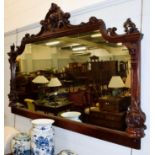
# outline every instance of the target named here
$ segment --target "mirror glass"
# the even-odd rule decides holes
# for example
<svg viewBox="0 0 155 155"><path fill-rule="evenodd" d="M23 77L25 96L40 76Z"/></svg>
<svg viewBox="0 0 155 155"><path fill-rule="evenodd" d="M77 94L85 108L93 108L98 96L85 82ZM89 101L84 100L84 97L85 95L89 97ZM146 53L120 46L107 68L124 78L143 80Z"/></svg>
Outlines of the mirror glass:
<svg viewBox="0 0 155 155"><path fill-rule="evenodd" d="M94 31L90 32L68 36L27 44L22 55L19 55L16 60L17 65L16 76L16 88L18 95L19 105L32 111L49 115L55 115L62 118L67 119L81 123L86 123L119 130L125 130L126 126L125 121L126 111L131 101L130 86L131 88L130 75L130 60L131 60L128 49L121 43L110 43L104 40L100 32L98 31Z"/></svg>

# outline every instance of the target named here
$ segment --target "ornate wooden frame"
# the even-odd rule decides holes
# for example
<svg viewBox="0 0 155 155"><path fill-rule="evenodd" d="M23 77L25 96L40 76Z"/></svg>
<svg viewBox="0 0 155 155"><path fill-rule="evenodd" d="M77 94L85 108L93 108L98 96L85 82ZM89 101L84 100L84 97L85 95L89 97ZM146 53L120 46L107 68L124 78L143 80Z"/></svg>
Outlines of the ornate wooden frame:
<svg viewBox="0 0 155 155"><path fill-rule="evenodd" d="M11 50L8 54L9 58L11 73L10 88L9 99L10 101L9 106L11 106L13 113L25 116L30 118L47 117L47 115L39 114L34 113L23 109L17 108L16 104L18 100L18 97L16 93L15 77L16 67L16 57L21 54L24 50L26 44L44 40L43 39L60 37L77 33L88 32L94 30L100 30L101 34L102 34L103 38L110 42L114 43L121 42L128 47L131 58L131 74L132 80L131 85L131 104L127 112L126 120L127 128L125 132L113 130L96 126L79 123L66 120L54 116L49 117L56 120L55 125L64 128L95 137L101 139L138 149L140 149L140 140L144 135L144 129L146 128L144 124L146 118L144 113L142 112L140 104L140 54L141 40L143 35L139 32L134 23L129 19L124 23L125 34L120 35L116 33L116 27L106 29L104 21L95 17L91 17L87 23L82 23L78 25L71 25L69 19L71 14L67 13L64 13L56 4L52 3L50 8L48 12L45 17L45 19L40 22L42 26L40 32L35 35L25 34L25 36L22 40L20 46L11 45Z"/></svg>

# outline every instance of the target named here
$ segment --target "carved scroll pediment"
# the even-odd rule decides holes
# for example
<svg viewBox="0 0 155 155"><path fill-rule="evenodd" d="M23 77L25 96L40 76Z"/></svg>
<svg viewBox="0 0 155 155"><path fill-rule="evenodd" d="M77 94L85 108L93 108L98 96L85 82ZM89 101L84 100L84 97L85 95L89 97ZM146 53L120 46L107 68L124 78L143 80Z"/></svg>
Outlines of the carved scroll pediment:
<svg viewBox="0 0 155 155"><path fill-rule="evenodd" d="M50 31L54 31L55 29L59 29L64 27L70 23L70 21L68 19L70 18L70 14L68 13L64 13L57 4L52 3L51 6L51 7L46 15L45 19L40 22L42 26L42 32Z"/></svg>
<svg viewBox="0 0 155 155"><path fill-rule="evenodd" d="M115 27L111 28L108 28L107 31L107 35L112 36L116 36L117 35L116 30L117 32L117 28Z"/></svg>
<svg viewBox="0 0 155 155"><path fill-rule="evenodd" d="M135 24L132 22L130 18L129 18L124 22L124 26L123 24L125 34L123 35L126 35L134 33L138 33L139 35L139 30L137 29ZM116 36L120 36L116 33L117 29L116 27L111 27L113 28L108 28L106 31L106 32L108 36L113 36L111 37Z"/></svg>

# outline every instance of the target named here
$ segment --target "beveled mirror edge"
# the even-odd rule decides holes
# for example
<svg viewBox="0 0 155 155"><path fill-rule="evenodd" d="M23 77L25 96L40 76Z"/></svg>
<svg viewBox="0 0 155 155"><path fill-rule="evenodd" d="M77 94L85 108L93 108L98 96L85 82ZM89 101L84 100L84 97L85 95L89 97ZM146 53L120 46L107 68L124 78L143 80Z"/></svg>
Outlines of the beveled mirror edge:
<svg viewBox="0 0 155 155"><path fill-rule="evenodd" d="M124 133L134 141L135 139L139 139L144 136L144 129L146 128L144 124L146 118L144 113L142 112L140 104L140 47L140 43L142 38L142 34L138 30L133 22L129 18L124 24L125 33L119 36L116 32L117 29L115 27L106 29L105 22L95 17L91 17L87 23L82 23L78 25L71 25L69 20L70 14L68 13L64 13L56 4L52 3L50 9L46 15L44 20L40 21L42 26L39 33L35 35L31 35L27 34L25 36L21 41L21 45L16 47L16 50L14 45L11 46L11 50L8 54L9 58L11 72L10 89L9 99L10 101L9 106L11 106L13 114L14 113L23 115L25 113L20 113L21 109L16 108L17 98L15 83L16 61L16 57L21 54L24 50L26 44L35 42L43 40L51 37L54 38L77 33L87 32L93 30L100 30L101 34L102 34L103 38L110 42L115 43L121 42L128 47L131 58L131 87L131 105L127 113L126 121L127 125L127 129ZM85 134L93 136L89 131L90 129L83 130ZM71 126L67 128L71 131ZM27 118L28 116L26 113L25 115ZM141 147L137 147L138 150ZM64 125L59 125L62 127ZM30 112L29 113L31 116Z"/></svg>

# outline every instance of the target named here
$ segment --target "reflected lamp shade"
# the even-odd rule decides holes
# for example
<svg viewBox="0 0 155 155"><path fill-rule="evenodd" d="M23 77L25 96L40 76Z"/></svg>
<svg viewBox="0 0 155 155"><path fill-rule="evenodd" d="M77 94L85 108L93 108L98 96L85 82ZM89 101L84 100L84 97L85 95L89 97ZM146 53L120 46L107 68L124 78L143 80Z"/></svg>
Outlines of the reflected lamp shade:
<svg viewBox="0 0 155 155"><path fill-rule="evenodd" d="M125 87L127 88L131 88L131 75L130 72L127 76L125 83Z"/></svg>
<svg viewBox="0 0 155 155"><path fill-rule="evenodd" d="M48 87L57 87L62 86L62 85L60 81L57 77L52 77L49 83L48 82Z"/></svg>
<svg viewBox="0 0 155 155"><path fill-rule="evenodd" d="M125 87L125 85L123 81L120 76L112 76L112 77L109 83L108 88L121 88Z"/></svg>
<svg viewBox="0 0 155 155"><path fill-rule="evenodd" d="M42 84L47 84L49 82L47 78L46 77L42 75L39 75L32 80L33 83Z"/></svg>

